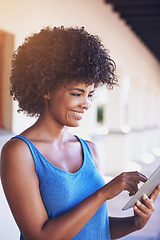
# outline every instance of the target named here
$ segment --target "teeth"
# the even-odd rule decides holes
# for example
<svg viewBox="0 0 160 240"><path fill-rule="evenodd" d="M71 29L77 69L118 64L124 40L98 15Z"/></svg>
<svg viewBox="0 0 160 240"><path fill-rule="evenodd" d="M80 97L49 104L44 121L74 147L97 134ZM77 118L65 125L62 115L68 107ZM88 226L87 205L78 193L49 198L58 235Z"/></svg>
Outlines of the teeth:
<svg viewBox="0 0 160 240"><path fill-rule="evenodd" d="M72 113L76 115L81 116L84 114L79 112L73 111L71 111Z"/></svg>

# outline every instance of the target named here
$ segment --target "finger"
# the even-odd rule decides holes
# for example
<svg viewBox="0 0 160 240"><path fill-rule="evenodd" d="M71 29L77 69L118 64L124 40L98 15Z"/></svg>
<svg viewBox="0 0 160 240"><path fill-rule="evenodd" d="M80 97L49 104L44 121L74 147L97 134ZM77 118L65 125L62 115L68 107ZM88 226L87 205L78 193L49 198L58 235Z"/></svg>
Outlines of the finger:
<svg viewBox="0 0 160 240"><path fill-rule="evenodd" d="M139 206L134 205L134 207L133 207L135 212L138 216L142 218L146 218L146 214L139 208Z"/></svg>
<svg viewBox="0 0 160 240"><path fill-rule="evenodd" d="M126 190L129 191L129 195L131 196L135 194L138 190L138 188L137 184L141 181L143 181L143 182L147 180L147 178L143 175L138 172L123 172L123 173L119 175L122 185L122 190Z"/></svg>
<svg viewBox="0 0 160 240"><path fill-rule="evenodd" d="M131 196L135 194L138 190L138 188L137 184L134 183L136 182L130 182L129 185L130 185L130 189L129 196Z"/></svg>
<svg viewBox="0 0 160 240"><path fill-rule="evenodd" d="M139 183L140 181L145 182L146 182L148 178L144 175L143 174L138 172L139 171L134 171L136 172L129 172L129 175L128 173L127 178L129 178L131 180L135 181Z"/></svg>
<svg viewBox="0 0 160 240"><path fill-rule="evenodd" d="M143 204L139 201L136 202L136 207L141 211L141 215L139 215L145 217L149 218L152 214L152 210L145 205Z"/></svg>
<svg viewBox="0 0 160 240"><path fill-rule="evenodd" d="M145 206L153 212L154 210L154 208L152 200L148 198L148 197L145 193L142 198ZM142 205L143 205L143 204L142 203Z"/></svg>
<svg viewBox="0 0 160 240"><path fill-rule="evenodd" d="M131 196L135 194L138 190L138 188L137 184L133 181L131 181L127 180L125 184L126 186L125 185L125 190L129 191L129 196Z"/></svg>
<svg viewBox="0 0 160 240"><path fill-rule="evenodd" d="M158 186L153 192L150 197L150 198L152 201L154 203L156 199L160 192L160 183Z"/></svg>

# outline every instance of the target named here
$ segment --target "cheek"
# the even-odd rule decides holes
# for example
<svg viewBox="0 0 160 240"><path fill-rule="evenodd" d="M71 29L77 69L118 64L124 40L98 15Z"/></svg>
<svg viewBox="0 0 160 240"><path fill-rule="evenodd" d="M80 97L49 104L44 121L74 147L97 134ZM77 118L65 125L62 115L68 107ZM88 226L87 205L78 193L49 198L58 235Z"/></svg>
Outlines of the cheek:
<svg viewBox="0 0 160 240"><path fill-rule="evenodd" d="M78 104L78 99L74 98L76 99L71 98L67 99L69 98L65 99L64 104L65 108L69 110L73 110L75 106L76 107Z"/></svg>

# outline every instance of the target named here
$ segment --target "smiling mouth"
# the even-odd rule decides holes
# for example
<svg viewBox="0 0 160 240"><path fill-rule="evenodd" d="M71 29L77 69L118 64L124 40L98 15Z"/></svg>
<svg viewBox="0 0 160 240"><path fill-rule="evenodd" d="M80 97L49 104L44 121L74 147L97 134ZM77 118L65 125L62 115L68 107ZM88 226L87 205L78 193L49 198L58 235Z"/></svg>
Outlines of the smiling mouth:
<svg viewBox="0 0 160 240"><path fill-rule="evenodd" d="M76 115L76 117L81 119L82 118L84 113L79 112L75 111L70 111L75 117Z"/></svg>

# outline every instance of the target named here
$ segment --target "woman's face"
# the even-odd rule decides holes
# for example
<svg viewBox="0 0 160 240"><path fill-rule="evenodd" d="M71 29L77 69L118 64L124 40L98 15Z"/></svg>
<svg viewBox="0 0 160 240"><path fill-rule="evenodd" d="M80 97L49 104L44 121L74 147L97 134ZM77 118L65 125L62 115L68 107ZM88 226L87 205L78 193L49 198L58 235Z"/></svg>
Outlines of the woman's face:
<svg viewBox="0 0 160 240"><path fill-rule="evenodd" d="M55 94L54 93L52 97L48 104L47 109L48 113L50 114L51 118L59 124L63 126L66 125L66 126L75 127L79 126L81 120L85 111L89 109L90 107L94 92L94 84L92 85L86 86L86 84L84 83L67 85L66 87L62 87L57 90Z"/></svg>

